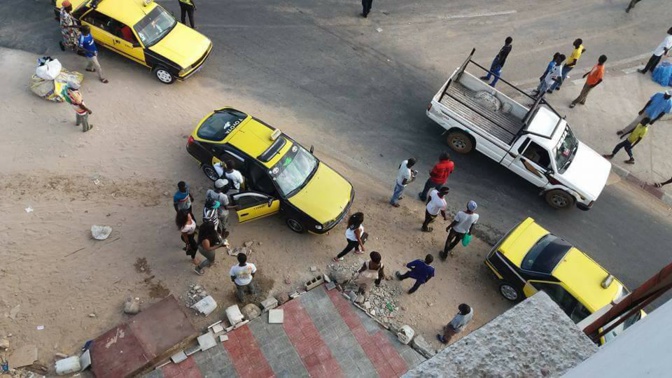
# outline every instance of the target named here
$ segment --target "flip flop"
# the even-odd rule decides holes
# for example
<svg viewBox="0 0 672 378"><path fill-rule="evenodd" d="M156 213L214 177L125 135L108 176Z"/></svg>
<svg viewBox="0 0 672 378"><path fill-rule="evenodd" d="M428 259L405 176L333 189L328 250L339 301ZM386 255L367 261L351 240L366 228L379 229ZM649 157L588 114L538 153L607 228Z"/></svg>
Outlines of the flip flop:
<svg viewBox="0 0 672 378"><path fill-rule="evenodd" d="M110 82L106 79L101 79L99 80L103 83L107 83Z"/></svg>
<svg viewBox="0 0 672 378"><path fill-rule="evenodd" d="M89 68L85 69L87 72L96 72L96 69L87 69Z"/></svg>

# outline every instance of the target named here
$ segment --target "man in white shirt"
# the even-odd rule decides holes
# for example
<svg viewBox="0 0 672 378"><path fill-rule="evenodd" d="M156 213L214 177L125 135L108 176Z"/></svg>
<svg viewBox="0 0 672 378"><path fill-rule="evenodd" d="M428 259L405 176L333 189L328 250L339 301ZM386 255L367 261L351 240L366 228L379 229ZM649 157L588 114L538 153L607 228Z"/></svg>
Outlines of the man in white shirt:
<svg viewBox="0 0 672 378"><path fill-rule="evenodd" d="M462 331L473 318L473 309L469 305L465 304L461 304L457 307L459 311L450 322L444 327L444 331L443 335L439 334L437 335L437 339L444 344L448 344L452 337L456 334Z"/></svg>
<svg viewBox="0 0 672 378"><path fill-rule="evenodd" d="M244 179L240 171L235 169L235 164L233 160L226 160L226 170L224 174L225 178L230 182L230 188L227 192L228 195L239 193L244 182Z"/></svg>
<svg viewBox="0 0 672 378"><path fill-rule="evenodd" d="M227 227L230 209L234 209L237 207L230 204L229 197L223 192L228 186L228 180L224 179L217 179L214 184L214 189L209 189L206 193L206 203L208 199L212 199L220 203L220 207L217 210L217 216L219 219L220 230L219 231L222 238L227 239L228 235Z"/></svg>
<svg viewBox="0 0 672 378"><path fill-rule="evenodd" d="M661 43L657 47L653 52L651 57L644 68L638 71L643 74L649 71L652 73L656 67L659 63L663 55L667 55L669 51L672 47L672 27L667 31L667 35Z"/></svg>
<svg viewBox="0 0 672 378"><path fill-rule="evenodd" d="M453 222L445 229L449 233L444 248L445 249L438 254L443 261L447 258L448 253L453 254L452 249L464 238L465 234L471 234L474 226L477 222L479 218L479 215L475 213L477 206L476 201L470 200L467 205L466 211L459 211L454 218Z"/></svg>
<svg viewBox="0 0 672 378"><path fill-rule="evenodd" d="M245 291L251 294L256 294L256 286L253 280L253 278L257 270L255 265L251 263L247 263L247 256L244 252L237 255L238 264L233 266L230 271L231 280L233 281L236 287L236 297L242 303L244 299Z"/></svg>
<svg viewBox="0 0 672 378"><path fill-rule="evenodd" d="M439 190L433 189L430 191L425 213L425 219L422 226L422 232L429 232L433 231L433 227L429 227L430 222L431 224L440 212L444 219L444 220L448 220L445 212L447 207L447 203L445 197L449 192L449 187L441 187Z"/></svg>
<svg viewBox="0 0 672 378"><path fill-rule="evenodd" d="M405 160L400 164L396 179L393 194L390 203L393 207L399 207L398 201L402 199L402 196L404 189L407 185L415 180L417 173L418 172L410 169L416 164L416 158L410 158Z"/></svg>

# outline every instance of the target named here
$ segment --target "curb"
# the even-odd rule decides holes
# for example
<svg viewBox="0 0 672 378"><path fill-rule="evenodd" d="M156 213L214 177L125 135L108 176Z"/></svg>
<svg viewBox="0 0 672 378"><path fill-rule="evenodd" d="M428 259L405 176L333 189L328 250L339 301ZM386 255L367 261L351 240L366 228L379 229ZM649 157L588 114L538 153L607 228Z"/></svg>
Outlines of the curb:
<svg viewBox="0 0 672 378"><path fill-rule="evenodd" d="M669 206L672 206L672 196L666 193L660 189L653 186L635 176L629 171L617 165L612 164L612 171L623 179L632 183L639 187L663 202L664 203Z"/></svg>

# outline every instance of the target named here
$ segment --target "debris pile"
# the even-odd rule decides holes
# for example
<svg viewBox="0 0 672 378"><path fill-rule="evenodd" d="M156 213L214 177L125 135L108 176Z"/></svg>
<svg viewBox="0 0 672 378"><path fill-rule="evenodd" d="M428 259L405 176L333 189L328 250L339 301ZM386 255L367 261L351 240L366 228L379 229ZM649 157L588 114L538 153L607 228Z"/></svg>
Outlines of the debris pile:
<svg viewBox="0 0 672 378"><path fill-rule="evenodd" d="M203 286L198 284L192 284L186 295L186 307L191 308L195 304L204 298L208 296L208 294Z"/></svg>

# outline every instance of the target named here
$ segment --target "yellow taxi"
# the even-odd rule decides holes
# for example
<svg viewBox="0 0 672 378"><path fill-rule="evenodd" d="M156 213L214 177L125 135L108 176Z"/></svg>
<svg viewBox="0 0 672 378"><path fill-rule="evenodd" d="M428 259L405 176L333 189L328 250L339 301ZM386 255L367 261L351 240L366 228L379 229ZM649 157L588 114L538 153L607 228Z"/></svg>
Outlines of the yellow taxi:
<svg viewBox="0 0 672 378"><path fill-rule="evenodd" d="M96 43L149 68L158 80L169 85L176 80L183 80L194 74L200 69L211 52L212 42L202 34L176 21L172 15L162 7L151 0L69 0L73 7L72 14L81 24L90 26L92 35ZM60 11L63 0L55 0L55 13Z"/></svg>
<svg viewBox="0 0 672 378"><path fill-rule="evenodd" d="M527 218L506 234L493 248L486 258L485 263L500 281L499 290L501 295L508 300L516 302L532 295L541 290L547 293L576 324L607 305L619 300L629 293L625 286L596 262L564 240L554 235L539 225L531 218ZM634 315L602 338L601 344L607 342L646 314L642 312Z"/></svg>
<svg viewBox="0 0 672 378"><path fill-rule="evenodd" d="M214 166L219 162L231 160L245 178L245 190L231 196L232 202L237 205L238 220L242 223L282 212L288 227L299 234L307 231L319 234L327 232L338 224L346 215L354 199L354 189L349 181L313 155L313 148L306 149L281 131L253 117L233 108L223 108L214 111L202 119L188 139L187 150L199 163L206 176L213 181L220 177Z"/></svg>

